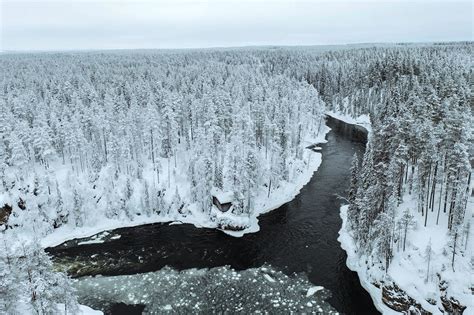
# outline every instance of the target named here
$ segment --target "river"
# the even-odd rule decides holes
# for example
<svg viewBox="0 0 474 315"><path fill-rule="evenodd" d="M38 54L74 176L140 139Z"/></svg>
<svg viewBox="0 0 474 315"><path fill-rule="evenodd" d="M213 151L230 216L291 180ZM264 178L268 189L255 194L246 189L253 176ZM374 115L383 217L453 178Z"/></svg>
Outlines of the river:
<svg viewBox="0 0 474 315"><path fill-rule="evenodd" d="M349 270L345 264L346 256L337 239L341 223L339 208L342 201L338 196L346 196L349 183L350 165L354 152L362 156L365 144L364 136L358 129L328 117L328 124L333 130L327 134L327 144L321 144L323 157L320 167L311 180L294 200L264 215L259 218L260 229L259 233L248 234L240 238L231 237L217 230L200 228L185 224L178 225L152 224L114 230L107 234L106 243L77 245L86 240L73 240L47 250L53 256L57 264L67 265L71 274L77 276L101 274L105 276L127 275L158 271L167 266L177 270L196 268L196 272L203 268L226 266L241 272L244 277L252 278L256 275L243 273L251 267L253 272L261 272L262 265L271 266L274 279L281 277L275 270L287 275L298 273L305 276L313 285L322 286L330 291L331 295L326 301L339 312L347 314L378 314L368 293L361 287L357 274ZM99 291L92 293L94 286L78 285L79 293L83 300L96 299ZM180 277L192 282L188 274L167 270L167 279L172 278L179 282ZM94 280L96 289L108 278L122 281L126 278L101 277L100 281ZM219 270L224 273L232 271L228 268ZM110 297L102 296L99 300L106 301ZM116 307L115 315L121 313ZM122 313L132 313L130 309Z"/></svg>

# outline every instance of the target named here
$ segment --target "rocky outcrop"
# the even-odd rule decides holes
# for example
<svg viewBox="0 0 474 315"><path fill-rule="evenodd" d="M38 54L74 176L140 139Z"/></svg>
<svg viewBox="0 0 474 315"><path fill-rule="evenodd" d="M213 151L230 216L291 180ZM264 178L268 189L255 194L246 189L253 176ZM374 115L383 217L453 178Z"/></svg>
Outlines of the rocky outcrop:
<svg viewBox="0 0 474 315"><path fill-rule="evenodd" d="M401 289L394 283L393 283L383 285L382 290L382 299L383 303L393 310L407 314L420 314L427 315L431 313L422 308L421 304L417 303L417 301L410 297L405 291Z"/></svg>
<svg viewBox="0 0 474 315"><path fill-rule="evenodd" d="M12 208L10 205L6 204L4 204L4 206L0 208L0 226L7 225L8 220L12 212Z"/></svg>
<svg viewBox="0 0 474 315"><path fill-rule="evenodd" d="M26 204L24 200L20 197L17 204L18 206L21 210L25 210L26 208Z"/></svg>
<svg viewBox="0 0 474 315"><path fill-rule="evenodd" d="M439 287L441 294L441 295L440 299L445 312L448 314L457 315L462 315L464 311L466 308L466 306L462 305L458 300L452 297L448 297L447 294L447 290L448 284L445 280L441 280L441 277L438 273L438 278L440 279L439 283Z"/></svg>
<svg viewBox="0 0 474 315"><path fill-rule="evenodd" d="M421 307L421 304L416 301L394 283L382 285L382 300L385 305L396 311L406 314L432 314ZM443 309L439 306L440 311L443 313L453 315L462 315L467 307L463 305L456 299L452 297L448 297L446 292L447 284L445 281L440 281L439 285L441 296L440 298ZM432 305L437 305L436 300L430 299L426 301Z"/></svg>
<svg viewBox="0 0 474 315"><path fill-rule="evenodd" d="M240 226L229 223L219 223L219 224L218 228L222 230L235 231L240 231L244 230L249 227L247 226Z"/></svg>
<svg viewBox="0 0 474 315"><path fill-rule="evenodd" d="M464 311L466 308L466 306L462 305L458 300L452 297L441 296L441 300L443 307L447 314L458 315L462 315Z"/></svg>

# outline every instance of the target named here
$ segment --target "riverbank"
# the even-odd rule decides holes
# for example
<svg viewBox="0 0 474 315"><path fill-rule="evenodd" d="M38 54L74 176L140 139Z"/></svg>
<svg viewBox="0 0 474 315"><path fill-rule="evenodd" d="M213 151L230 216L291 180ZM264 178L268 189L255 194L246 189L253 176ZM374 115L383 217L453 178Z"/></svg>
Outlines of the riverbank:
<svg viewBox="0 0 474 315"><path fill-rule="evenodd" d="M89 237L102 232L119 228L140 226L145 224L158 223L181 224L191 224L198 228L214 228L219 229L223 232L234 237L241 237L246 234L259 232L260 228L258 217L273 210L294 199L309 181L322 162L322 154L309 149L303 149L303 164L295 163L290 171L292 175L292 180L281 185L273 190L268 197L268 187L261 187L256 194L254 212L249 216L237 216L226 213L220 213L214 207L210 217L194 206L189 207L185 213L178 212L162 215L155 214L136 216L131 220L102 218L101 220L93 222L93 225L86 225L82 227L75 227L67 225L54 230L40 241L43 247L54 247L69 240ZM311 138L306 138L302 145L306 148L327 142L326 135L331 130L325 123L318 134ZM240 230L227 230L220 227L223 220L244 228ZM99 243L103 242L102 237L97 237L94 242Z"/></svg>
<svg viewBox="0 0 474 315"><path fill-rule="evenodd" d="M360 116L356 118L351 117L350 115L332 111L327 111L325 116L328 116L349 125L351 125L350 127L355 129L355 131L360 131L367 134L371 132L372 130L371 123L369 115L365 114Z"/></svg>
<svg viewBox="0 0 474 315"><path fill-rule="evenodd" d="M454 258L451 249L449 243L449 236L446 231L447 217L443 215L439 221L435 215L431 215L427 221L418 211L413 214L412 230L409 231L406 239L407 247L401 251L399 242L393 246L398 248L391 260L390 268L386 271L381 269L379 261L369 256L359 254L355 243L348 227L347 216L348 205L343 205L340 210L340 215L343 222L339 234L338 240L347 254L346 264L348 268L357 273L361 284L369 293L377 309L384 314L398 314L411 311L421 314L442 314L446 312L452 314L459 314L472 312L474 308L472 293L473 283L467 275L472 274L472 237L468 238L462 249L458 248ZM396 210L395 219L399 220L404 211L417 208L416 202L411 195L405 195L401 203ZM348 118L343 115L332 114L333 119L337 119L352 124L357 124L357 119ZM471 217L470 230L463 232L467 235L474 235L474 222ZM362 118L362 126L370 132L371 128L365 124Z"/></svg>
<svg viewBox="0 0 474 315"><path fill-rule="evenodd" d="M78 309L79 313L75 314L76 315L102 315L105 314L101 311L92 308L88 306L79 304ZM18 302L16 308L15 308L19 313L17 314L26 315L33 315L38 314L32 310L26 303L22 302ZM64 304L57 304L57 313L54 314L57 315L66 315L70 314L70 312L66 312L64 308Z"/></svg>
<svg viewBox="0 0 474 315"><path fill-rule="evenodd" d="M356 247L350 234L347 229L347 204L340 207L340 215L342 222L338 238L341 248L347 253L346 266L352 271L356 272L361 285L369 294L377 310L384 314L400 314L387 307L382 301L382 290L373 285L369 280L364 268L361 268L357 263L359 258L355 249ZM369 134L372 130L370 120L370 118L366 115L355 118L341 113L331 112L327 112L327 116L331 117L342 128L350 128L352 133L357 133L357 137L361 139L365 143Z"/></svg>
<svg viewBox="0 0 474 315"><path fill-rule="evenodd" d="M382 301L382 290L369 281L370 278L367 274L366 269L361 267L358 263L360 258L356 252L356 247L350 234L347 228L347 204L340 207L340 215L342 222L338 239L341 247L347 254L346 264L349 269L357 273L361 285L369 294L374 304L378 311L384 314L400 314L387 307ZM351 133L355 133L357 138L360 138L365 143L367 142L367 138L372 130L369 115L363 115L357 118L354 118L346 114L335 112L327 112L327 116L336 121L336 124L345 129L349 128Z"/></svg>
<svg viewBox="0 0 474 315"><path fill-rule="evenodd" d="M474 308L470 279L468 275L472 273L469 260L472 255L472 249L467 245L463 254L461 250L456 265L456 273L451 267L451 257L446 252L445 231L438 227L424 227L420 224L414 224L418 227L408 235L408 241L407 251L395 253L389 270L385 272L379 269L377 263L371 265L369 257L359 255L356 245L347 226L347 205L341 207L341 217L343 221L338 240L347 254L347 266L358 274L361 284L370 294L377 309L384 314L397 314L415 309L422 314L461 314L465 311L468 315ZM430 249L432 257L429 266L425 248L428 243L432 244Z"/></svg>
<svg viewBox="0 0 474 315"><path fill-rule="evenodd" d="M384 314L401 314L394 311L385 305L382 301L382 290L369 281L370 278L367 273L365 268L359 265L359 257L356 251L356 247L350 234L347 229L347 213L348 205L343 205L340 210L340 214L342 221L342 225L339 234L338 240L340 243L341 247L347 254L346 264L349 269L357 273L362 286L370 295L377 310Z"/></svg>

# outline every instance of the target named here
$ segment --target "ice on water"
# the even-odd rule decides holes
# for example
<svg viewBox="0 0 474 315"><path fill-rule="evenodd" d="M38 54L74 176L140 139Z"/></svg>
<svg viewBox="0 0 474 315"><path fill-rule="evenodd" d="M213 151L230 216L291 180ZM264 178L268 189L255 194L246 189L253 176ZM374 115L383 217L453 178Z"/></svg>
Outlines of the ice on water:
<svg viewBox="0 0 474 315"><path fill-rule="evenodd" d="M330 292L320 287L310 295L306 293L314 287L304 275L293 275L289 276L268 266L241 271L237 271L226 266L209 269L190 269L182 271L177 271L167 267L159 271L133 275L85 277L75 281L75 286L81 303L103 311L110 309L114 304L122 303L130 305L145 305L145 314L177 313L184 314L240 313L244 314L257 313L313 313L336 314L336 312L325 300L330 297Z"/></svg>

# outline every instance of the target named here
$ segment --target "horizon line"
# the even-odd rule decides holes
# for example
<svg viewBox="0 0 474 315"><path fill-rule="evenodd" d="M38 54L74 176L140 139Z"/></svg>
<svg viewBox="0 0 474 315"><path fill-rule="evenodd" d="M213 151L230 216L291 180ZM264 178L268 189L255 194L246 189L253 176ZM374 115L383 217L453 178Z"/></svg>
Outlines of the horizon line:
<svg viewBox="0 0 474 315"><path fill-rule="evenodd" d="M222 46L218 45L214 46L188 47L170 47L138 48L86 48L64 49L14 49L0 50L0 54L17 53L69 53L76 52L80 53L93 52L133 51L150 51L154 50L159 51L208 50L231 49L260 48L295 48L302 47L300 48L342 46L347 46L354 45L352 46L373 45L391 45L436 44L441 44L446 43L450 44L457 43L470 43L474 42L472 39L465 39L461 40L451 40L429 41L389 41L371 42L337 43L331 44L327 43L311 44L288 44L284 45L274 44L256 44L228 46Z"/></svg>

